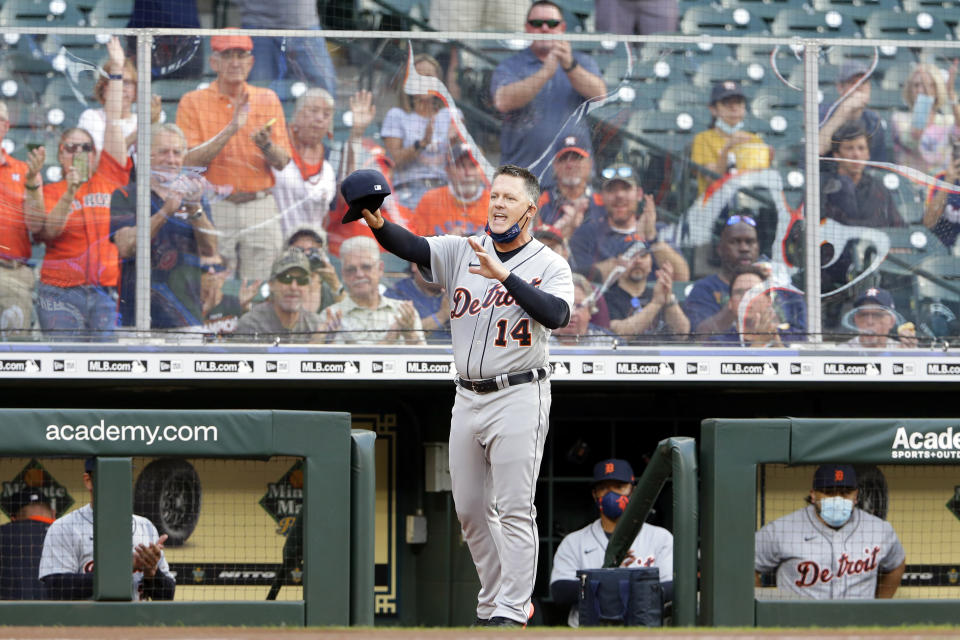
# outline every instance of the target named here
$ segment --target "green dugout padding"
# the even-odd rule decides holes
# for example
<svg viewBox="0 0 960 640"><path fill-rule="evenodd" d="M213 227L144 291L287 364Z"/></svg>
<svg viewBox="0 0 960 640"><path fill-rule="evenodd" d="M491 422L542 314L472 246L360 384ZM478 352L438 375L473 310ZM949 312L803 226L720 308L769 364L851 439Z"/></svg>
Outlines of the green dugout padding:
<svg viewBox="0 0 960 640"><path fill-rule="evenodd" d="M368 430L352 430L351 435L351 485L350 500L351 530L350 565L351 581L350 585L351 599L350 625L374 626L375 552L375 496L376 492L375 471L375 433Z"/></svg>
<svg viewBox="0 0 960 640"><path fill-rule="evenodd" d="M630 500L609 541L604 560L604 567L620 566L667 480L672 478L674 547L673 559L674 577L673 621L675 626L693 626L696 620L698 511L697 504L697 471L695 441L691 438L673 437L660 442L639 480Z"/></svg>
<svg viewBox="0 0 960 640"><path fill-rule="evenodd" d="M0 602L0 620L7 625L348 625L351 621L351 569L363 562L351 559L351 486L374 482L364 475L352 481L350 414L341 413L273 411L146 411L40 409L0 411L0 455L98 457L94 504L117 505L107 511L98 511L95 529L95 593L100 600L74 603ZM131 549L130 526L132 504L130 458L137 456L219 457L265 457L282 455L304 457L304 499L302 509L304 544L303 602L117 602L131 599L130 552L111 554L111 550ZM368 594L373 592L373 579L363 576L357 582L369 581ZM356 447L365 451L366 437ZM368 561L372 573L373 557L371 548ZM372 513L372 498L364 509ZM361 605L372 612L372 604Z"/></svg>
<svg viewBox="0 0 960 640"><path fill-rule="evenodd" d="M960 420L932 419L807 419L781 418L746 420L711 419L703 422L701 433L701 503L702 515L700 624L707 626L818 626L928 624L960 624L960 609L955 602L942 600L827 601L757 601L754 597L754 537L757 518L757 466L764 463L811 464L834 462L885 464L955 464L960 462Z"/></svg>

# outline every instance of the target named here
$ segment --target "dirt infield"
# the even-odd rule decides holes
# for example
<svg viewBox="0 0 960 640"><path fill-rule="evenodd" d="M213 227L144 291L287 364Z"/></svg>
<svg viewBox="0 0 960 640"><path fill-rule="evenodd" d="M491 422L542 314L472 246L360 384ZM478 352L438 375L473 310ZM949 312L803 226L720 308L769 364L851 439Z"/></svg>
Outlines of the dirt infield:
<svg viewBox="0 0 960 640"><path fill-rule="evenodd" d="M483 630L459 628L421 628L411 629L389 628L316 629L193 627L0 627L0 640L262 640L266 638L284 640L358 640L362 638L380 638L384 640L417 639L439 640L446 638L461 640L496 638L502 640L512 639L563 640L632 640L638 637L677 640L807 640L813 638L835 638L839 640L867 640L878 638L893 640L925 640L960 637L960 628L872 629L829 630L821 629L797 630L772 629L751 631L706 629L700 632L683 629L674 630L633 628L629 629L583 630L556 628L534 628L523 630Z"/></svg>

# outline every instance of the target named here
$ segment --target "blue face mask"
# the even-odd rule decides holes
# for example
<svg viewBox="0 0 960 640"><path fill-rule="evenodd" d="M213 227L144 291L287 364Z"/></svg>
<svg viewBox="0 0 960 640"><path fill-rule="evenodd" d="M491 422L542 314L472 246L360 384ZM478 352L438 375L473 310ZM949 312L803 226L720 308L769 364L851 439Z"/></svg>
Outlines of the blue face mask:
<svg viewBox="0 0 960 640"><path fill-rule="evenodd" d="M820 502L820 517L831 527L838 528L844 525L851 517L853 506L852 500L840 496L824 497Z"/></svg>
<svg viewBox="0 0 960 640"><path fill-rule="evenodd" d="M727 135L732 135L743 129L744 123L742 120L734 125L727 124L724 120L717 118L714 126Z"/></svg>
<svg viewBox="0 0 960 640"><path fill-rule="evenodd" d="M612 491L608 491L598 503L603 515L612 520L616 520L621 516L629 501L630 495L622 495Z"/></svg>
<svg viewBox="0 0 960 640"><path fill-rule="evenodd" d="M521 232L523 227L519 226L519 220L506 231L502 233L493 233L488 223L485 227L486 233L496 242L502 244L508 243L515 239ZM526 217L526 210L523 217L524 221L524 227L529 218ZM527 210L529 212L529 206Z"/></svg>

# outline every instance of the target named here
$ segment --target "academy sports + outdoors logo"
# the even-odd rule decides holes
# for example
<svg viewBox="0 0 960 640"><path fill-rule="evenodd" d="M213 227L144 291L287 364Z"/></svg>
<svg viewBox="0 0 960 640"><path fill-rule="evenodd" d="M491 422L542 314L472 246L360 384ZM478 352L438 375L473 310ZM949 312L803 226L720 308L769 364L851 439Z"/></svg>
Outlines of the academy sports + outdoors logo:
<svg viewBox="0 0 960 640"><path fill-rule="evenodd" d="M915 431L908 433L906 427L900 426L896 431L891 448L891 459L960 459L960 429L955 433L953 425L941 431Z"/></svg>
<svg viewBox="0 0 960 640"><path fill-rule="evenodd" d="M140 442L150 446L157 442L218 442L219 431L217 425L106 425L102 418L98 423L73 425L69 424L50 424L45 427L45 439L49 441Z"/></svg>

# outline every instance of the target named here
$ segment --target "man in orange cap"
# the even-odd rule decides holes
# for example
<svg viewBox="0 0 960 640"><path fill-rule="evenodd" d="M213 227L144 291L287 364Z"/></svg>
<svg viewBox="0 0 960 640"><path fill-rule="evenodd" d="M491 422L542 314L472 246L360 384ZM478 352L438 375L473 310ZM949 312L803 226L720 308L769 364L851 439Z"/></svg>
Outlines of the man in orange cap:
<svg viewBox="0 0 960 640"><path fill-rule="evenodd" d="M183 165L207 167L206 177L212 184L233 188L225 199L212 205L213 220L221 232L220 251L241 279L267 279L272 262L281 254L282 242L278 208L272 192L275 180L270 168L281 169L290 161L290 147L282 106L273 90L251 86L246 82L254 62L252 54L253 44L249 35L231 34L212 36L210 64L218 78L207 87L187 93L181 100L177 114L177 123L187 136L189 149Z"/></svg>

